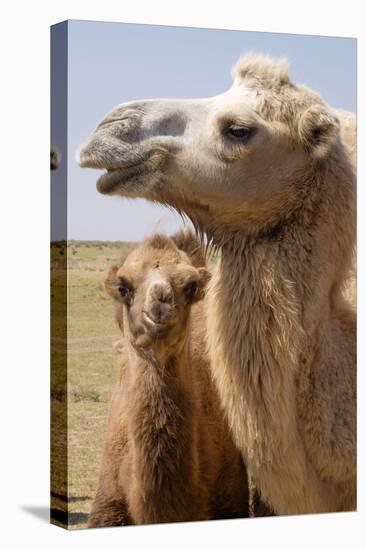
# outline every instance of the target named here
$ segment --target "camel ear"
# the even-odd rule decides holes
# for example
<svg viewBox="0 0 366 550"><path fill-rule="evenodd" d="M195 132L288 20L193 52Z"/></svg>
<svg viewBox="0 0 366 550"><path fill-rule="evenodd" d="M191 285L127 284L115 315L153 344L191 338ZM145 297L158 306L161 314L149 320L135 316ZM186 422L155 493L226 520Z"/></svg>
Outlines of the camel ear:
<svg viewBox="0 0 366 550"><path fill-rule="evenodd" d="M179 231L174 235L171 238L176 245L178 249L184 251L190 259L194 267L202 267L206 266L205 256L202 247L200 243L191 230L186 227Z"/></svg>
<svg viewBox="0 0 366 550"><path fill-rule="evenodd" d="M320 158L325 156L339 136L339 120L324 106L320 105L316 105L310 107L301 114L298 123L298 131L300 139L306 150L316 158Z"/></svg>
<svg viewBox="0 0 366 550"><path fill-rule="evenodd" d="M200 278L201 284L203 291L205 291L207 285L211 278L211 273L204 267L199 267L198 270Z"/></svg>
<svg viewBox="0 0 366 550"><path fill-rule="evenodd" d="M117 273L120 266L119 266L115 264L110 266L107 273L106 277L104 281L104 285L107 292L111 297L117 301L119 301L119 296L117 288Z"/></svg>
<svg viewBox="0 0 366 550"><path fill-rule="evenodd" d="M115 307L115 319L122 333L123 333L123 308L121 303L119 294L117 288L117 273L119 269L119 265L113 264L109 269L106 276L104 283L105 288L107 292L116 302Z"/></svg>
<svg viewBox="0 0 366 550"><path fill-rule="evenodd" d="M211 277L211 275L209 271L204 267L199 267L198 270L200 283L199 284L199 290L197 296L196 301L202 300L204 298L206 291L206 287Z"/></svg>
<svg viewBox="0 0 366 550"><path fill-rule="evenodd" d="M203 267L197 268L198 276L190 277L186 283L184 289L188 302L188 303L192 304L197 302L203 299L205 295L205 289L207 284L211 277L209 271Z"/></svg>

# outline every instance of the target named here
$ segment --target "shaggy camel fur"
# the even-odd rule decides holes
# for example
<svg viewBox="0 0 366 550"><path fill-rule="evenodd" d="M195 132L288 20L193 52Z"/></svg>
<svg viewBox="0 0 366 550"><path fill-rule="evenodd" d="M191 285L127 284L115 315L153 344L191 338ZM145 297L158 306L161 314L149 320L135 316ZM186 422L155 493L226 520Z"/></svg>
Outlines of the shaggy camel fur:
<svg viewBox="0 0 366 550"><path fill-rule="evenodd" d="M221 252L221 260L207 295L208 333L212 372L235 439L263 496L279 514L291 514L353 510L356 505L356 427L355 310L345 299L345 287L349 285L355 245L355 120L353 115L332 110L314 91L290 81L285 62L252 55L240 59L234 71L234 83L229 91L216 97L199 100L164 100L130 103L116 107L102 122L78 154L81 166L108 168L96 184L101 193L133 197L142 197L170 205L189 216L195 225Z"/></svg>
<svg viewBox="0 0 366 550"><path fill-rule="evenodd" d="M246 471L240 453L235 447L220 407L219 399L210 376L208 361L196 343L202 341L201 331L205 329L204 310L195 304L203 298L208 272L203 266L193 267L200 261L199 245L190 232L181 232L173 239L157 234L148 239L128 256L121 267L112 267L106 280L107 291L114 297L122 314L124 341L121 376L113 397L108 426L98 490L89 519L89 527L243 517L248 516L248 495Z"/></svg>

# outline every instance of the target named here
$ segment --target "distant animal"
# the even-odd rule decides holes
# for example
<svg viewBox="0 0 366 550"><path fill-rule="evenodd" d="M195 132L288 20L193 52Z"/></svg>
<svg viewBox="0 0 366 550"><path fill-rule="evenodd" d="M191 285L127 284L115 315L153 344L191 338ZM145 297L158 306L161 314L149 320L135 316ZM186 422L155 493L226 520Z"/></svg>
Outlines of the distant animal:
<svg viewBox="0 0 366 550"><path fill-rule="evenodd" d="M290 81L286 64L261 55L249 55L239 60L234 70L234 84L227 92L207 99L138 101L120 105L108 114L79 152L79 165L107 170L98 180L97 187L101 193L132 198L139 197L168 205L190 217L195 226L221 253L220 263L207 292L207 326L212 372L236 443L245 458L249 471L262 495L279 515L354 510L356 505L356 322L354 304L348 300L354 273L356 208L355 191L356 124L355 115L330 108L316 92Z"/></svg>
<svg viewBox="0 0 366 550"><path fill-rule="evenodd" d="M113 396L109 417L98 487L89 518L89 527L247 517L249 513L247 474L240 452L235 446L220 406L220 401L211 377L207 355L201 344L206 330L204 310L201 304L209 276L199 244L190 231L182 231L171 238L157 234L147 239L127 256L122 265L110 268L105 284L107 290L117 303L117 318L123 333L120 350L122 356L121 375Z"/></svg>
<svg viewBox="0 0 366 550"><path fill-rule="evenodd" d="M53 146L51 146L50 153L50 168L51 170L55 170L58 168L60 161L60 154L57 149Z"/></svg>

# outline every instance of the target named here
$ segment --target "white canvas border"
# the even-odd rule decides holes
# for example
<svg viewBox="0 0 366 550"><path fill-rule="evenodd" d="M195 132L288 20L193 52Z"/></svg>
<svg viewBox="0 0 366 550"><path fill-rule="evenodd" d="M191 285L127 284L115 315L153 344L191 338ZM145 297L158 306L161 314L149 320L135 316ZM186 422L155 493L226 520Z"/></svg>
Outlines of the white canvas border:
<svg viewBox="0 0 366 550"><path fill-rule="evenodd" d="M49 135L49 25L68 18L163 24L358 37L358 98L365 98L365 45L361 2L288 1L249 3L227 0L221 5L187 0L183 2L136 0L132 3L64 0L47 3L34 1L8 3L2 19L2 102L3 112L1 132L3 153L1 214L2 240L2 310L4 317L3 339L1 356L2 388L2 470L3 474L1 538L8 541L5 547L20 547L25 544L42 548L81 547L98 548L115 544L169 548L205 547L220 548L229 546L265 548L320 548L324 545L334 548L360 548L362 528L365 517L365 442L364 433L365 407L364 390L366 386L363 365L365 357L365 295L359 283L359 423L359 512L352 514L246 520L135 528L95 530L68 533L25 511L24 507L43 508L48 506L49 476L49 315L49 274L48 252L49 230L49 182L48 159ZM365 226L365 193L361 186L365 176L365 161L359 154L359 282L365 273L365 248L362 235L366 235ZM365 151L363 102L359 101L359 151Z"/></svg>

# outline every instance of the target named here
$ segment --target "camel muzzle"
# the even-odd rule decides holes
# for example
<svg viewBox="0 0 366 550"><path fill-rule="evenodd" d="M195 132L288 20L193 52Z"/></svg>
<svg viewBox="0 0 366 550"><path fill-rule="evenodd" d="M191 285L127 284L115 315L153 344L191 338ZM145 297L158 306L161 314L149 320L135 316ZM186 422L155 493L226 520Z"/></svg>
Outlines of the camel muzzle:
<svg viewBox="0 0 366 550"><path fill-rule="evenodd" d="M192 102L185 100L151 100L146 101L122 104L107 114L84 144L79 149L76 156L78 164L82 167L90 168L119 169L129 168L145 161L146 157L150 157L153 150L158 148L175 150L179 143L180 139L185 133L191 118L185 107Z"/></svg>
<svg viewBox="0 0 366 550"><path fill-rule="evenodd" d="M144 306L143 313L144 322L147 328L152 328L163 331L167 330L175 321L177 311L176 310L174 295L173 290L169 282L163 280L161 281L153 282L148 290Z"/></svg>

